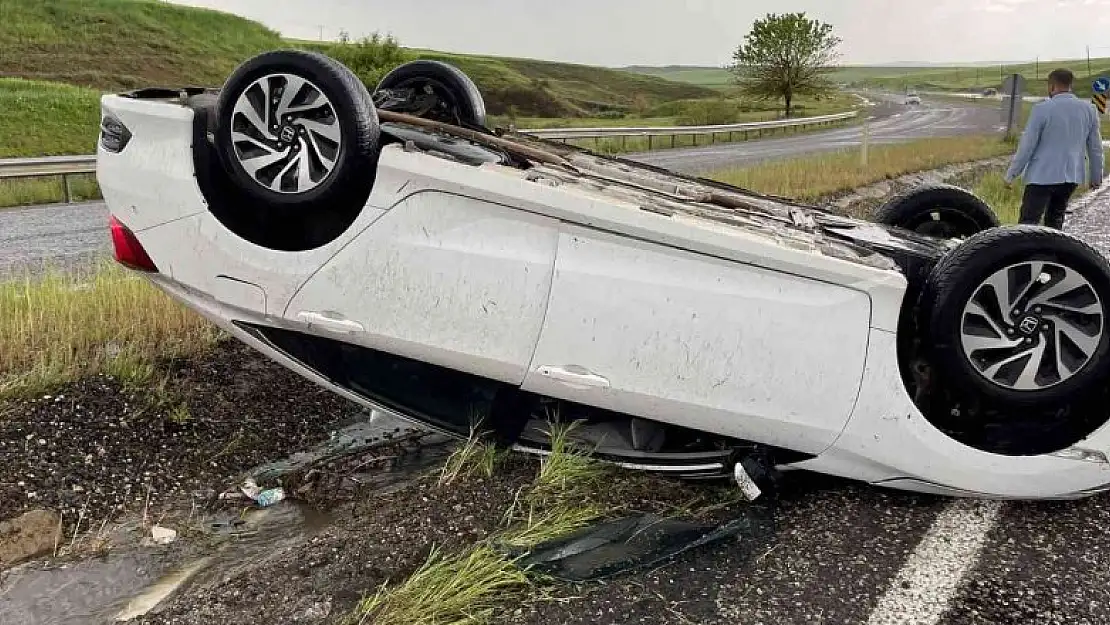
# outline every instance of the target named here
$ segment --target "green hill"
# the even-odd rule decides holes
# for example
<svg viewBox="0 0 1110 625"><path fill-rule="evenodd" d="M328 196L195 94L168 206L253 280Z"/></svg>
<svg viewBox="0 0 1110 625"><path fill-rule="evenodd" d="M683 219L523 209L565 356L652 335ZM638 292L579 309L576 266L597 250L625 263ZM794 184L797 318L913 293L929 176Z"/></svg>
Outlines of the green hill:
<svg viewBox="0 0 1110 625"><path fill-rule="evenodd" d="M733 75L723 68L719 67L697 66L630 66L619 69L624 71L661 78L667 80L687 83L708 88L721 89L735 85Z"/></svg>
<svg viewBox="0 0 1110 625"><path fill-rule="evenodd" d="M402 49L404 57L444 61L458 67L474 80L482 92L491 115L503 115L512 112L519 116L538 117L585 117L611 114L642 113L662 103L680 100L718 97L718 93L700 86L600 67L520 58L454 54L422 49ZM318 44L305 42L298 45L319 50L340 59L355 67L358 44ZM370 85L378 79L380 72L358 72Z"/></svg>
<svg viewBox="0 0 1110 625"><path fill-rule="evenodd" d="M716 96L713 91L688 84L603 68L535 60L447 54L433 51L401 49L388 40L343 44L327 44L287 41L257 22L218 11L185 7L154 0L0 0L0 77L60 82L102 90L128 89L141 86L220 85L238 63L263 50L292 46L320 49L345 61L371 86L390 67L410 58L434 58L454 63L469 74L482 90L491 113L546 117L585 116L637 112L668 101Z"/></svg>
<svg viewBox="0 0 1110 625"><path fill-rule="evenodd" d="M283 45L278 34L252 21L216 11L179 6L152 0L0 0L0 77L15 77L54 81L107 90L153 85L220 84L240 61L261 51Z"/></svg>

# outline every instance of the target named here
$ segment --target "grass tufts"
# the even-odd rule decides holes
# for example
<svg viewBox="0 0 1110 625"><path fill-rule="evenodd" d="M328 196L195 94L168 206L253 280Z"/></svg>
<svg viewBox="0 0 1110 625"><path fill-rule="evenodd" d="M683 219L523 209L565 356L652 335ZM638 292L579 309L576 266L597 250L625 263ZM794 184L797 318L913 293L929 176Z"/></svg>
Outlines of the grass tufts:
<svg viewBox="0 0 1110 625"><path fill-rule="evenodd" d="M383 585L374 595L360 602L354 619L348 619L348 623L383 625L470 625L488 622L505 599L510 596L520 596L532 586L532 582L524 570L489 546L480 544L457 556L444 556L434 547L425 563L400 585L391 588Z"/></svg>
<svg viewBox="0 0 1110 625"><path fill-rule="evenodd" d="M474 430L466 441L455 449L448 458L441 471L438 482L439 486L448 486L462 479L466 479L476 476L487 478L492 477L499 462L502 458L502 452L495 446L482 438L481 433Z"/></svg>
<svg viewBox="0 0 1110 625"><path fill-rule="evenodd" d="M191 354L214 344L220 335L215 327L156 288L144 279L110 262L104 262L91 272L67 272L48 270L45 274L0 282L0 397L23 392L35 392L87 374L105 373L131 386L144 385L152 379L156 359Z"/></svg>
<svg viewBox="0 0 1110 625"><path fill-rule="evenodd" d="M502 544L515 548L527 549L562 537L588 526L605 514L606 510L590 503L580 503L575 506L565 505L547 509L531 507L516 516L516 524L502 534L500 540Z"/></svg>
<svg viewBox="0 0 1110 625"><path fill-rule="evenodd" d="M568 504L575 500L581 501L583 495L593 492L603 481L608 474L608 467L590 457L591 450L574 442L571 436L578 423L564 424L554 421L547 432L551 442L551 453L541 459L539 470L528 497L530 507L553 508Z"/></svg>
<svg viewBox="0 0 1110 625"><path fill-rule="evenodd" d="M849 190L886 179L954 164L976 161L1007 154L1012 148L995 135L975 135L969 136L925 139L902 144L871 147L867 166L862 165L859 148L814 156L782 160L743 168L723 170L710 173L710 178L763 193L809 200L814 200L830 194Z"/></svg>
<svg viewBox="0 0 1110 625"><path fill-rule="evenodd" d="M48 204L63 201L65 196L63 182L60 178L52 179L34 178L36 179L20 179L0 180L0 209L32 205ZM99 188L93 176L71 176L71 200L78 202L101 199Z"/></svg>
<svg viewBox="0 0 1110 625"><path fill-rule="evenodd" d="M1017 224L1020 218L1020 210L1023 192L1023 187L1020 180L1016 180L1009 188L1005 184L1000 172L991 172L981 178L974 188L973 191L993 209L1003 224Z"/></svg>

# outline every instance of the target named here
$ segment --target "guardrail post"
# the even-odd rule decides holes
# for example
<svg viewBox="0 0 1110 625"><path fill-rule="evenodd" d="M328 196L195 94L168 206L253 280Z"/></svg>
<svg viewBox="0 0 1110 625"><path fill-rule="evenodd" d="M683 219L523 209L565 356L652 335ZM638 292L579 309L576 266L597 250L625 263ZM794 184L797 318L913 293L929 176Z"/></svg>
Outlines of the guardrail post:
<svg viewBox="0 0 1110 625"><path fill-rule="evenodd" d="M675 135L672 134L671 137L670 147L673 149L675 146Z"/></svg>
<svg viewBox="0 0 1110 625"><path fill-rule="evenodd" d="M64 174L62 175L64 194L64 198L66 203L72 203L72 189L69 175Z"/></svg>
<svg viewBox="0 0 1110 625"><path fill-rule="evenodd" d="M648 141L648 148L650 152L652 148L653 140L652 142L653 136L650 134L647 135Z"/></svg>

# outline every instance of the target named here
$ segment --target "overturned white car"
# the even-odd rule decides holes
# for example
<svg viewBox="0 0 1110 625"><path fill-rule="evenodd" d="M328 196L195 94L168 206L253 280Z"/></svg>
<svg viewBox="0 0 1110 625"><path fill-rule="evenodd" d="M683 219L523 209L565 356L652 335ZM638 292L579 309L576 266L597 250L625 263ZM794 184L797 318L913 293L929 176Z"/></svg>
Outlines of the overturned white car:
<svg viewBox="0 0 1110 625"><path fill-rule="evenodd" d="M104 97L97 174L111 212L116 258L254 348L314 381L355 401L463 437L476 428L517 449L543 454L549 416L585 421L577 434L595 445L597 456L626 466L692 477L749 476L761 480L790 469L814 470L896 488L949 494L1025 498L1081 497L1110 487L1106 394L1110 268L1099 253L1069 235L1039 227L1003 227L983 202L955 187L923 187L882 207L872 224L813 207L532 138L486 130L483 99L469 78L449 65L420 61L398 67L371 94L349 70L326 56L277 50L244 63L220 89L150 89Z"/></svg>

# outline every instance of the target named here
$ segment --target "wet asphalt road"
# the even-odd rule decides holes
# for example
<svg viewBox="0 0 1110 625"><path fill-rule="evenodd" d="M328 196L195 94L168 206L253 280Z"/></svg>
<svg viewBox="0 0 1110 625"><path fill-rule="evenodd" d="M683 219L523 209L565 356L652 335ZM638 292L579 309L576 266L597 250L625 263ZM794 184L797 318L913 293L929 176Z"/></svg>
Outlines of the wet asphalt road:
<svg viewBox="0 0 1110 625"><path fill-rule="evenodd" d="M699 174L779 158L859 147L862 141L862 125L854 125L828 131L765 139L750 143L715 144L694 148L629 154L626 158L690 174ZM897 97L881 94L868 94L868 98L876 105L863 110L869 115L869 142L876 145L904 142L924 138L985 133L1001 129L999 109L979 103L963 103L956 100L924 100L921 106L902 106Z"/></svg>
<svg viewBox="0 0 1110 625"><path fill-rule="evenodd" d="M66 269L88 266L90 259L110 253L110 242L107 223L108 213L106 205L101 202L66 205L62 204L45 207L0 210L0 275L20 275L27 270L40 270L46 263Z"/></svg>
<svg viewBox="0 0 1110 625"><path fill-rule="evenodd" d="M102 202L68 206L56 205L15 210L0 210L0 275L41 267L45 263L78 266L97 254L106 254L110 249L106 224L107 210ZM857 126L762 140L628 155L632 159L686 173L694 173L809 153L837 150L859 145L862 129ZM872 142L877 144L907 141L924 137L958 135L991 131L998 126L998 113L995 108L969 103L925 100L920 107L906 107L898 103L898 97L882 94L866 94L875 105L863 109L872 119L869 130Z"/></svg>

